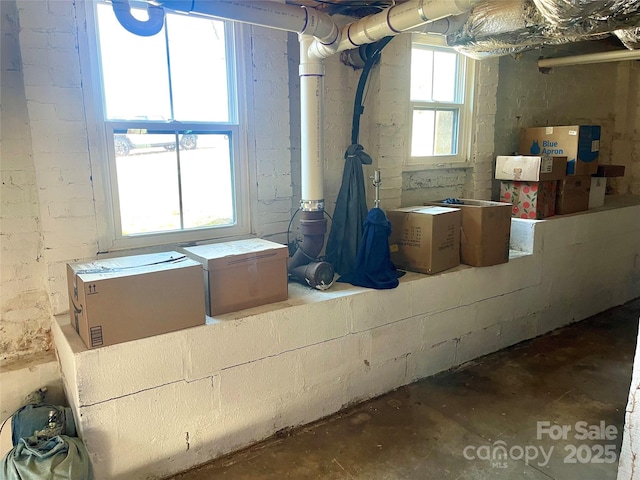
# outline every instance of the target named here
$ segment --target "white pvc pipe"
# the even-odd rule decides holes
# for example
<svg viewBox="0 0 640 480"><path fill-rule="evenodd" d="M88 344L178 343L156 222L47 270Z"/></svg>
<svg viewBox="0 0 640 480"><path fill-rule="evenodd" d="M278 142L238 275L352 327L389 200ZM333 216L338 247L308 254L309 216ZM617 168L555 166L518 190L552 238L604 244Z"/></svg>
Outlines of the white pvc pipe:
<svg viewBox="0 0 640 480"><path fill-rule="evenodd" d="M157 0L162 6L171 10L192 14L196 16L201 15L299 33L314 36L323 42L331 43L336 41L339 34L339 29L328 15L311 8L297 6L271 1L239 0L193 0L189 2L182 0Z"/></svg>
<svg viewBox="0 0 640 480"><path fill-rule="evenodd" d="M340 34L335 42L331 43L315 40L311 47L311 54L320 58L325 58L341 51L351 49L380 40L387 36L394 36L405 31L411 30L422 25L453 15L459 15L469 10L476 0L413 0L408 2L391 7L379 13L362 18L343 27Z"/></svg>
<svg viewBox="0 0 640 480"><path fill-rule="evenodd" d="M538 68L550 68L562 66L585 64L601 63L630 60L636 60L640 59L640 50L614 50L616 51L611 51L588 54L563 57L542 59L538 60Z"/></svg>
<svg viewBox="0 0 640 480"><path fill-rule="evenodd" d="M323 60L309 56L309 48L315 39L311 36L307 35L300 35L300 64L299 68L301 97L301 200L303 210L324 210L324 64Z"/></svg>

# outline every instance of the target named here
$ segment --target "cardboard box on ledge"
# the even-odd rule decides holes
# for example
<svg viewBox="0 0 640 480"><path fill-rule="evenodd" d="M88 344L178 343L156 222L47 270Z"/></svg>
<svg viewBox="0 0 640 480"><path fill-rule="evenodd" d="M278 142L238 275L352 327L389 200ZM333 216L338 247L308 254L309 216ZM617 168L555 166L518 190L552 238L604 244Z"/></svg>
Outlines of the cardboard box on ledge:
<svg viewBox="0 0 640 480"><path fill-rule="evenodd" d="M200 264L176 252L163 253L116 258L84 263L67 264L67 271L71 324L89 349L106 346L205 324L205 306L204 302L202 268Z"/></svg>
<svg viewBox="0 0 640 480"><path fill-rule="evenodd" d="M425 205L434 205L460 208L462 215L461 236L460 243L461 263L478 267L489 266L508 262L509 254L512 205L507 203L467 199L459 199L463 204L449 204L441 202L426 202Z"/></svg>
<svg viewBox="0 0 640 480"><path fill-rule="evenodd" d="M571 126L560 126L525 128L521 130L518 153L526 155L539 155L568 156L566 175L573 176L594 175L597 170L600 145L601 129L600 125L573 125Z"/></svg>
<svg viewBox="0 0 640 480"><path fill-rule="evenodd" d="M559 215L575 213L589 209L589 196L592 177L588 176L567 177L567 178L558 182L556 201L556 214Z"/></svg>
<svg viewBox="0 0 640 480"><path fill-rule="evenodd" d="M556 189L558 180L566 178L567 157L559 156L546 157L534 156L498 156L496 160L496 178L501 179L500 194L500 202L512 203L512 216L527 219L544 219L555 215L556 203Z"/></svg>
<svg viewBox="0 0 640 480"><path fill-rule="evenodd" d="M422 273L432 274L440 272L456 266L460 264L460 231L462 216L460 209L435 206L414 206L387 211L387 216L392 226L392 232L389 239L391 260L399 268Z"/></svg>
<svg viewBox="0 0 640 480"><path fill-rule="evenodd" d="M535 181L533 182L560 180L566 177L567 157L559 156L527 156L520 155L516 156L497 156L496 163L495 178L508 181Z"/></svg>
<svg viewBox="0 0 640 480"><path fill-rule="evenodd" d="M512 216L525 219L543 219L551 217L556 214L556 191L558 181L532 182L508 182L502 181L500 187L500 202L508 202L512 204Z"/></svg>
<svg viewBox="0 0 640 480"><path fill-rule="evenodd" d="M287 265L288 251L287 246L257 238L184 248L185 253L204 266L207 314L212 316L285 300L288 298L288 278Z"/></svg>

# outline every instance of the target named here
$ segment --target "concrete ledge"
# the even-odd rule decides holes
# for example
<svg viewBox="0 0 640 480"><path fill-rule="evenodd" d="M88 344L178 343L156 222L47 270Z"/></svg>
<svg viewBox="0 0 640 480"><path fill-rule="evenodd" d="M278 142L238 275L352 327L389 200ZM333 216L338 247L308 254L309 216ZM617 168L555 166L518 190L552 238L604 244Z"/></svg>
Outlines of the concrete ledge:
<svg viewBox="0 0 640 480"><path fill-rule="evenodd" d="M289 300L209 319L208 325L95 350L87 350L63 317L53 328L67 394L79 420L79 429L93 460L97 478L158 478L183 470L262 439L283 428L307 423L332 413L355 401L363 400L586 317L640 296L640 204L600 210L591 214L568 216L517 225L516 244L529 251L513 251L508 264L479 268L463 266L432 276L408 273L395 290L376 291L339 284L325 293L290 283Z"/></svg>

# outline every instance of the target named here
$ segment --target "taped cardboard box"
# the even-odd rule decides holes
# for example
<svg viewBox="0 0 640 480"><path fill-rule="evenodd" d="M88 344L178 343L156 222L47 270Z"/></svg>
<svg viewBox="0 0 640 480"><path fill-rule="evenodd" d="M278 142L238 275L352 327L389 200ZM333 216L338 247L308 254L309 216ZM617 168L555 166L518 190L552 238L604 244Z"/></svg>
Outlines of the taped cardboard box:
<svg viewBox="0 0 640 480"><path fill-rule="evenodd" d="M606 192L606 187L607 181L605 177L591 177L591 184L589 194L589 201L588 208L590 209L599 207L604 205L604 201Z"/></svg>
<svg viewBox="0 0 640 480"><path fill-rule="evenodd" d="M177 252L162 253L109 259L85 263L67 264L67 270L71 323L89 349L106 346L205 324L202 265Z"/></svg>
<svg viewBox="0 0 640 480"><path fill-rule="evenodd" d="M569 214L587 210L589 207L589 195L592 177L586 176L568 177L564 180L558 181L556 201L556 214L559 215Z"/></svg>
<svg viewBox="0 0 640 480"><path fill-rule="evenodd" d="M414 206L387 211L387 216L392 226L392 232L389 239L391 258L392 262L400 268L421 273L434 274L456 266L460 264L460 231L462 216L460 209L435 206Z"/></svg>
<svg viewBox="0 0 640 480"><path fill-rule="evenodd" d="M495 265L508 262L509 254L512 205L508 203L466 199L460 199L461 204L449 204L441 202L428 202L424 205L450 206L461 209L462 217L460 247L461 263L478 267Z"/></svg>
<svg viewBox="0 0 640 480"><path fill-rule="evenodd" d="M527 156L520 155L516 156L498 156L496 159L496 165L495 178L500 180L523 181L546 181L559 180L566 177L566 173L567 157L557 156Z"/></svg>
<svg viewBox="0 0 640 480"><path fill-rule="evenodd" d="M572 176L580 176L596 174L597 170L600 145L601 129L600 125L573 125L571 126L560 126L525 128L521 130L518 153L525 155L535 155L566 156L568 160L566 174Z"/></svg>
<svg viewBox="0 0 640 480"><path fill-rule="evenodd" d="M507 202L512 204L512 216L525 219L544 219L554 216L556 212L556 191L558 181L533 182L507 181L501 181L500 188L500 202Z"/></svg>
<svg viewBox="0 0 640 480"><path fill-rule="evenodd" d="M287 265L288 251L287 246L261 239L249 239L237 241L183 248L186 254L203 265L205 272L206 306L208 315L213 316L288 299L288 278Z"/></svg>

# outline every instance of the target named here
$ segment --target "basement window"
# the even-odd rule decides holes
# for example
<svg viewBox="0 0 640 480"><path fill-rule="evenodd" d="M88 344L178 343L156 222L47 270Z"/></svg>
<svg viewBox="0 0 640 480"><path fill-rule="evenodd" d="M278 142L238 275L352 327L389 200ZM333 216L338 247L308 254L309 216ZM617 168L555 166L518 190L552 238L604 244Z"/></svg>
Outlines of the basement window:
<svg viewBox="0 0 640 480"><path fill-rule="evenodd" d="M432 37L423 35L415 35L412 41L411 54L410 100L411 104L411 143L409 164L416 165L435 163L466 162L468 157L470 138L472 79L472 61L450 48L436 45Z"/></svg>
<svg viewBox="0 0 640 480"><path fill-rule="evenodd" d="M201 240L248 233L247 212L243 209L246 186L242 180L245 167L240 159L246 157L240 150L244 133L239 118L235 39L233 23L165 12L165 22L160 32L151 36L138 36L126 30L116 18L110 2L98 1L93 12L96 35L95 42L100 104L106 159L107 194L112 227L109 249L113 249ZM132 10L134 17L144 20L148 12Z"/></svg>

